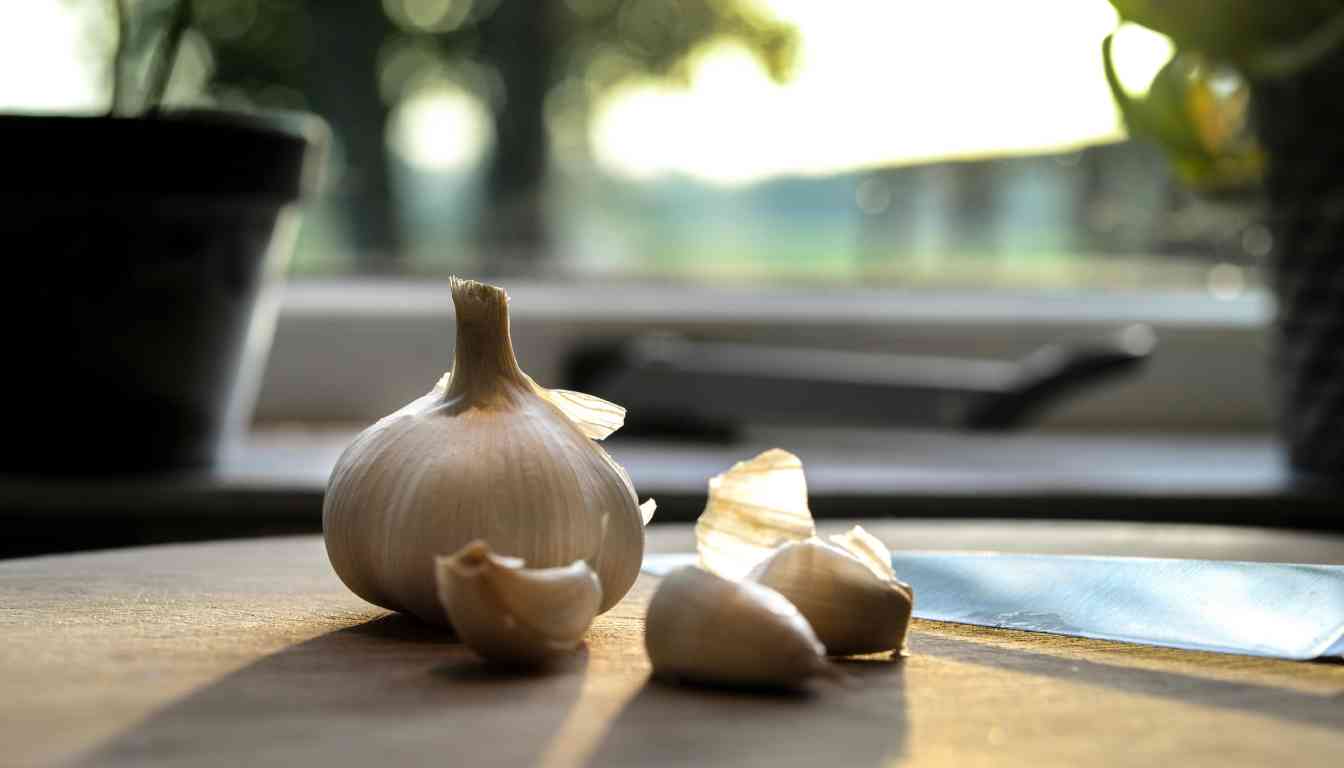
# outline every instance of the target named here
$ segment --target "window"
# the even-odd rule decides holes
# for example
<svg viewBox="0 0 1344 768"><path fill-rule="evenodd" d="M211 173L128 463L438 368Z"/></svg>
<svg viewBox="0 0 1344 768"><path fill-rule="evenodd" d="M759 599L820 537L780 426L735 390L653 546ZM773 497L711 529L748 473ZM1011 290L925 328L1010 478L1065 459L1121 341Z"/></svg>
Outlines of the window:
<svg viewBox="0 0 1344 768"><path fill-rule="evenodd" d="M687 329L729 337L800 339L831 347L1012 357L1050 339L1092 333L1124 320L1155 323L1169 349L1143 382L1101 396L1061 423L1261 425L1265 420L1263 379L1220 375L1257 352L1266 308L1256 264L1270 251L1269 232L1242 206L1202 201L1175 181L1158 149L1126 138L1103 74L1099 43L1117 24L1107 0L814 3L806 0L576 0L544 4L507 0L388 0L348 4L295 0L191 0L193 24L183 39L169 87L172 103L314 109L329 120L337 138L326 196L308 211L261 415L365 418L423 383L352 381L349 391L302 397L286 388L297 371L332 369L347 348L336 331L387 335L381 348L418 376L447 318L440 289L364 278L430 278L455 273L501 276L546 306L519 318L545 339L538 378L561 376L560 353L589 339L645 330ZM0 109L99 111L108 98L106 63L116 36L107 8L50 0L0 10ZM1162 38L1130 28L1117 41L1124 85L1141 91L1171 51ZM1197 379L1209 402L1183 409L1175 390ZM609 312L591 308L610 299L594 283L630 285ZM144 16L169 0L132 0L129 5ZM1171 408L1152 409L1156 391Z"/></svg>

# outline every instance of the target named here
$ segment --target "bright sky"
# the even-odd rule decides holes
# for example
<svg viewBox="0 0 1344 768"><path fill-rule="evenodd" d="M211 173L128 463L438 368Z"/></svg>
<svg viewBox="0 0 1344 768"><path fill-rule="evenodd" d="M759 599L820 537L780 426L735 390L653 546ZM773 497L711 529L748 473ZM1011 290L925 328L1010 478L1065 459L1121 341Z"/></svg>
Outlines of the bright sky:
<svg viewBox="0 0 1344 768"><path fill-rule="evenodd" d="M943 0L935 2L908 0L760 0L779 16L798 25L803 37L794 79L776 85L745 49L723 43L703 53L686 90L651 82L624 88L601 105L590 136L598 161L610 171L638 178L679 171L706 181L732 184L784 173L817 174L874 165L993 153L1040 151L1120 138L1123 133L1104 80L1100 54L1100 40L1115 27L1116 17L1107 0ZM1128 55L1128 63L1144 66L1140 58L1166 55L1159 45Z"/></svg>
<svg viewBox="0 0 1344 768"><path fill-rule="evenodd" d="M635 179L678 173L713 183L738 184L780 174L821 174L869 166L992 153L1045 151L1119 138L1123 134L1101 72L1100 40L1115 27L1115 14L1106 0L756 0L801 30L801 47L793 79L776 85L746 49L720 42L698 53L688 88L646 81L622 87L600 103L588 136L598 163L608 171ZM0 110L96 112L106 101L106 90L89 55L88 19L81 20L81 4L56 0L23 0L0 8ZM491 140L488 114L479 100L448 83L430 83L401 103L390 122L389 145L410 162L427 170L450 171L470 167L481 159ZM1143 86L1171 51L1162 37L1132 31L1120 53L1121 74Z"/></svg>
<svg viewBox="0 0 1344 768"><path fill-rule="evenodd" d="M89 29L87 9L81 7L84 3L43 0L8 0L0 10L0 112L94 112L105 108L108 95L105 86L88 57L89 44L84 35Z"/></svg>

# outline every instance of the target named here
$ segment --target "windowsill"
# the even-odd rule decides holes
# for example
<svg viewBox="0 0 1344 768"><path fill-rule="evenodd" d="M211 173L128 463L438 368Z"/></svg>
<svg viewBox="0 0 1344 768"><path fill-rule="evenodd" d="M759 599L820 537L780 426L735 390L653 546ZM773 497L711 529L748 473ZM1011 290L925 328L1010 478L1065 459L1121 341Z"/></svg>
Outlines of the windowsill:
<svg viewBox="0 0 1344 768"><path fill-rule="evenodd" d="M606 445L630 472L642 497L656 497L661 521L691 521L701 512L708 478L760 450L781 445L800 455L806 465L812 510L819 517L939 517L1097 519L1219 523L1343 530L1335 493L1295 482L1280 463L1277 445L1268 435L1210 435L1177 437L1150 435L1022 434L989 436L930 432L772 431L755 432L735 444L664 443L614 438ZM229 454L217 472L147 481L80 483L8 479L0 482L0 516L55 529L56 541L86 523L112 537L102 544L65 540L69 549L167 540L320 530L322 495L331 466L354 434L354 429L296 429L281 426L257 431ZM34 541L28 551L50 551L56 545ZM17 554L24 542L11 542L0 553Z"/></svg>
<svg viewBox="0 0 1344 768"><path fill-rule="evenodd" d="M508 280L515 351L525 370L544 386L563 387L570 356L588 344L652 333L672 333L702 339L879 352L1002 360L1017 359L1046 344L1100 336L1137 322L1153 327L1159 346L1142 374L1077 394L1047 413L1038 426L1066 432L1159 430L1171 433L1268 430L1271 419L1265 327L1273 307L1262 294L1226 300L1190 293L1105 293L917 292L850 288L710 287L680 284L548 282ZM451 364L454 321L450 294L445 281L310 280L288 284L257 409L259 419L270 422L369 422L427 391Z"/></svg>

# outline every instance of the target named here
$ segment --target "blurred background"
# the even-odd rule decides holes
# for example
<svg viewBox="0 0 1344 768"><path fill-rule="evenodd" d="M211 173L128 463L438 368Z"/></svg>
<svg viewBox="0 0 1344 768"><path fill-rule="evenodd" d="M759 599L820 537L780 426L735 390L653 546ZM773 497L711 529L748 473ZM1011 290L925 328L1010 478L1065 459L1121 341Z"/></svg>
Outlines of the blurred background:
<svg viewBox="0 0 1344 768"><path fill-rule="evenodd" d="M427 390L451 362L452 312L444 277L455 274L499 282L511 291L515 343L522 366L544 385L585 388L632 407L630 427L608 444L669 521L696 517L709 475L775 444L803 456L818 516L945 515L1191 520L1336 527L1332 497L1304 490L1286 474L1274 436L1265 332L1273 312L1263 269L1275 244L1255 190L1200 195L1158 147L1129 137L1110 85L1142 100L1174 53L1167 37L1120 21L1108 0L809 1L805 0L188 0L190 14L163 98L167 107L310 111L332 128L323 192L305 207L250 433L210 472L151 483L106 482L98 493L37 483L0 485L0 507L29 521L28 541L9 544L10 554L70 546L52 510L94 520L97 507L132 511L85 530L93 545L316 528L329 466L357 430ZM172 0L119 0L136 23L119 32L116 0L28 0L0 4L0 113L101 115L113 102L117 43L162 27ZM1205 72L1180 92L1202 141L1234 141L1245 132L1246 85L1231 73ZM753 380L765 369L811 373L756 398ZM1108 83L1101 42L1114 31L1114 83ZM1065 371L1065 386L1021 387Z"/></svg>
<svg viewBox="0 0 1344 768"><path fill-rule="evenodd" d="M451 273L692 283L1010 290L1190 291L1227 299L1259 289L1258 263L1270 250L1268 230L1237 207L1203 202L1175 182L1157 150L1127 139L1106 85L1099 49L1118 19L1107 0L811 3L804 0L572 0L540 4L502 0L392 0L328 3L299 0L190 0L194 11L166 95L167 104L311 110L326 118L336 132L325 195L308 213L291 271L294 278L377 275L434 278ZM0 111L97 113L108 107L111 48L117 38L110 0L34 0L0 8ZM1116 41L1119 75L1138 94L1172 53L1165 37L1128 25ZM126 0L141 20L172 5L162 0Z"/></svg>

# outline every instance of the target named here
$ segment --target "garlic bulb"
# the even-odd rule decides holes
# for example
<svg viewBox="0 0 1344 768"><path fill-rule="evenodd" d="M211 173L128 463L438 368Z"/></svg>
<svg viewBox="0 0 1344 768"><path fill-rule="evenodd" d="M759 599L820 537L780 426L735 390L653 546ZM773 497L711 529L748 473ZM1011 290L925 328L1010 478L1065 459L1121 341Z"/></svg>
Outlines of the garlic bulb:
<svg viewBox="0 0 1344 768"><path fill-rule="evenodd" d="M452 556L435 559L439 598L454 628L466 646L490 661L509 664L534 664L554 655L576 649L597 613L602 597L602 586L593 570L582 560L568 566L528 570L521 559L494 554L485 542L477 540Z"/></svg>
<svg viewBox="0 0 1344 768"><path fill-rule="evenodd" d="M447 622L437 596L434 557L457 551L480 538L500 553L521 559L533 568L563 567L601 551L604 555L594 568L602 586L601 612L623 598L637 576L642 559L644 518L628 475L595 442L620 427L624 412L620 407L583 394L542 389L519 368L510 341L506 294L499 288L455 278L451 281L457 324L453 368L432 391L366 429L341 456L332 473L324 500L323 523L328 555L337 574L352 591L368 601L436 623Z"/></svg>
<svg viewBox="0 0 1344 768"><path fill-rule="evenodd" d="M879 547L885 553L886 547L857 526L847 535L833 537L834 545L815 539L787 544L749 573L747 579L776 590L791 602L807 620L830 655L851 655L903 650L913 606L913 595L909 586L897 580L892 572L889 555L863 559L845 545L856 540L862 542L851 546Z"/></svg>
<svg viewBox="0 0 1344 768"><path fill-rule="evenodd" d="M815 676L837 674L824 657L826 651L801 613L779 593L755 583L730 581L693 565L674 570L663 579L648 606L645 628L645 644L655 674L663 678L712 684L757 687L794 687Z"/></svg>

